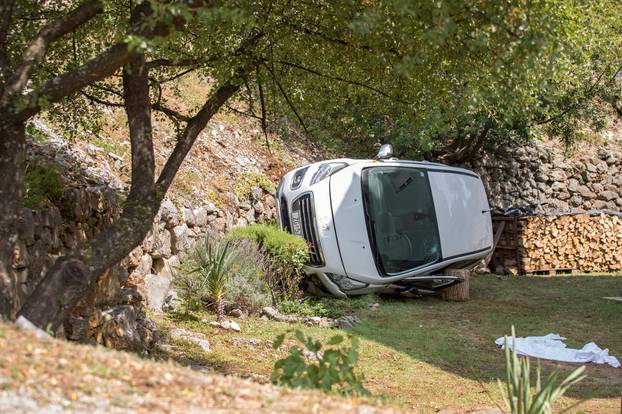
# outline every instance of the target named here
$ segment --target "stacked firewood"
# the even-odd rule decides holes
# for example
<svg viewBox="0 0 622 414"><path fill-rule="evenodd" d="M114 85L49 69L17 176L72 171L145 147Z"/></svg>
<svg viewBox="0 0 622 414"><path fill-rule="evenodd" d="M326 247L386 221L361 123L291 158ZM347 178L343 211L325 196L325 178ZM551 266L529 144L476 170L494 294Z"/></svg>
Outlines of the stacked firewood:
<svg viewBox="0 0 622 414"><path fill-rule="evenodd" d="M509 226L514 234L506 234L504 238L515 238L513 257L508 261L508 247L496 254L501 255L506 266L510 264L516 266L519 273L529 274L533 273L580 272L606 272L622 270L622 216L602 214L592 216L585 214L574 215L521 217L514 221L515 226Z"/></svg>

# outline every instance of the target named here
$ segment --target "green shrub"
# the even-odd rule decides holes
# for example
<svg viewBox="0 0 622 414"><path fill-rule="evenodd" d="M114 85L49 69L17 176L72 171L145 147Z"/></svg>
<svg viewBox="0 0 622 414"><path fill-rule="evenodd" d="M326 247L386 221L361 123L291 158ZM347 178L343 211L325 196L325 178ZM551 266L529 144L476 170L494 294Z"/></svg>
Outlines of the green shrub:
<svg viewBox="0 0 622 414"><path fill-rule="evenodd" d="M26 169L25 186L25 191L23 199L23 206L34 210L43 208L52 204L59 204L63 195L64 187L61 179L61 175L55 163L43 159L39 157L35 156L29 162Z"/></svg>
<svg viewBox="0 0 622 414"><path fill-rule="evenodd" d="M232 246L230 241L212 242L207 236L204 242L197 245L191 254L190 259L182 268L181 272L174 280L174 286L178 288L181 299L187 311L192 310L197 310L209 304L220 320L223 316L224 296L230 276L230 271L239 254L238 250Z"/></svg>
<svg viewBox="0 0 622 414"><path fill-rule="evenodd" d="M263 254L257 249L257 244L251 241L242 240L236 243L235 247L241 252L232 267L231 274L225 294L225 299L235 306L253 313L259 312L263 307L272 305L273 302L269 286L266 281L265 274L265 259Z"/></svg>
<svg viewBox="0 0 622 414"><path fill-rule="evenodd" d="M308 247L304 239L281 230L272 226L258 224L236 228L227 236L229 240L249 240L257 243L258 249L265 256L266 262L265 277L276 301L295 295L298 290L303 273L303 269L308 257Z"/></svg>
<svg viewBox="0 0 622 414"><path fill-rule="evenodd" d="M558 375L557 371L553 372L542 385L541 378L541 372L539 362L536 373L536 384L533 392L531 391L529 358L517 356L515 344L515 331L512 325L512 350L510 351L510 340L506 335L505 339L506 385L498 380L500 390L507 408L511 414L553 414L553 403L559 398L573 385L585 378L583 374L585 367L581 366L575 370L558 385L554 385ZM577 404L562 411L567 412Z"/></svg>
<svg viewBox="0 0 622 414"><path fill-rule="evenodd" d="M330 347L322 350L323 346L321 342L305 336L301 331L295 330L294 336L312 358L305 358L305 352L297 345L292 346L287 357L276 362L271 377L272 383L296 388L320 389L326 392L335 392L345 395L369 395L368 391L362 385L362 377L355 373L354 368L358 360L358 341L356 337L348 336L351 342L350 348L346 345L338 346L344 342L344 337L340 335L332 336L327 343ZM273 344L274 349L279 349L287 334L281 334L275 340Z"/></svg>

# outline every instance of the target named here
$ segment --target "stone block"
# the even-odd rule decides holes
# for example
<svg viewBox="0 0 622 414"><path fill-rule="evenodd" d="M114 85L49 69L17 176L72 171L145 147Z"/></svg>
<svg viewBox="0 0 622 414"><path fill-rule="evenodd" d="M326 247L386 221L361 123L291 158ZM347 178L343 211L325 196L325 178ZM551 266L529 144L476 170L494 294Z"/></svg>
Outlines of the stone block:
<svg viewBox="0 0 622 414"><path fill-rule="evenodd" d="M171 254L171 233L167 230L163 230L157 232L153 234L153 249L151 253L152 257L155 258L169 257Z"/></svg>
<svg viewBox="0 0 622 414"><path fill-rule="evenodd" d="M617 192L613 191L603 191L599 193L598 198L602 200L609 201L614 200L619 197L618 196Z"/></svg>
<svg viewBox="0 0 622 414"><path fill-rule="evenodd" d="M144 280L143 293L149 308L154 311L161 311L166 298L168 296L171 282L169 278L163 276L152 274L148 274Z"/></svg>
<svg viewBox="0 0 622 414"><path fill-rule="evenodd" d="M179 224L179 212L177 208L170 199L165 199L162 203L160 208L160 212L159 214L161 222L165 223L166 229L171 229Z"/></svg>
<svg viewBox="0 0 622 414"><path fill-rule="evenodd" d="M208 210L204 207L199 207L193 210L194 222L194 226L204 227L207 223Z"/></svg>
<svg viewBox="0 0 622 414"><path fill-rule="evenodd" d="M186 251L189 247L189 231L188 227L185 223L180 225L173 228L170 233L171 237L171 250L173 254Z"/></svg>
<svg viewBox="0 0 622 414"><path fill-rule="evenodd" d="M196 224L195 216L194 215L193 210L183 207L181 209L183 221L186 225L190 227L194 227Z"/></svg>

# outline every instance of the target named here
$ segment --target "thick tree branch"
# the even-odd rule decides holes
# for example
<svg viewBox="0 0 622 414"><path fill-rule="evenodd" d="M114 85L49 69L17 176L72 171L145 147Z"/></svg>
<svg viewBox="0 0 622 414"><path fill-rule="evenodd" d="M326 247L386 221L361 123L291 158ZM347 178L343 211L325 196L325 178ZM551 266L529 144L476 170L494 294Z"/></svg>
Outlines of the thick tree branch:
<svg viewBox="0 0 622 414"><path fill-rule="evenodd" d="M111 75L115 72L128 61L130 54L129 47L125 44L117 44L103 53L77 68L49 80L38 90L32 92L25 97L26 104L23 109L16 114L16 117L21 120L25 120L39 112L44 105L58 101L97 81L105 78Z"/></svg>
<svg viewBox="0 0 622 414"><path fill-rule="evenodd" d="M158 102L154 102L156 103L151 104L151 109L155 111L161 112L170 118L175 122L184 121L188 121L190 117L182 114L172 109L165 106ZM105 100L83 91L80 93L88 100L93 103L106 106L113 107L121 107L125 108L126 106L124 103Z"/></svg>
<svg viewBox="0 0 622 414"><path fill-rule="evenodd" d="M22 59L15 71L7 80L0 101L0 105L4 106L8 104L11 98L22 93L32 75L36 70L38 64L46 54L50 44L59 38L87 22L95 16L103 11L103 6L100 0L88 0L71 12L64 16L46 25L27 45L22 55Z"/></svg>
<svg viewBox="0 0 622 414"><path fill-rule="evenodd" d="M24 108L16 114L18 119L23 121L38 113L44 105L55 102L78 91L86 86L111 75L120 67L128 62L131 52L129 46L125 43L119 43L82 65L72 70L47 81L41 88L30 93L24 98L25 102ZM135 7L130 20L130 28L129 33L149 39L159 36L167 36L172 30L183 27L185 19L179 16L175 16L172 22L163 21L153 25L144 24L145 20L152 12L148 2L144 2ZM204 1L186 0L185 3L192 9L213 6L213 1Z"/></svg>
<svg viewBox="0 0 622 414"><path fill-rule="evenodd" d="M86 92L82 91L81 94L82 95L88 100L92 103L98 104L111 107L125 107L124 103L108 101L97 97Z"/></svg>

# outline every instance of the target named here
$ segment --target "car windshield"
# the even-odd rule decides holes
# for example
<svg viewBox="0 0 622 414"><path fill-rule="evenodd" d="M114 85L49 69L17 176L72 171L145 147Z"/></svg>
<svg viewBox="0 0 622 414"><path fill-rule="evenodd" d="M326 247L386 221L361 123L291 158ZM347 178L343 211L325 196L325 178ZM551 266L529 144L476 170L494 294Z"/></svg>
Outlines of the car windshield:
<svg viewBox="0 0 622 414"><path fill-rule="evenodd" d="M436 262L441 258L441 251L434 205L426 170L408 167L378 166L363 170L362 177L368 231L376 262L381 274L393 275Z"/></svg>

